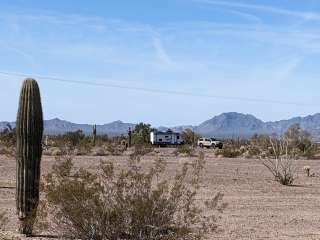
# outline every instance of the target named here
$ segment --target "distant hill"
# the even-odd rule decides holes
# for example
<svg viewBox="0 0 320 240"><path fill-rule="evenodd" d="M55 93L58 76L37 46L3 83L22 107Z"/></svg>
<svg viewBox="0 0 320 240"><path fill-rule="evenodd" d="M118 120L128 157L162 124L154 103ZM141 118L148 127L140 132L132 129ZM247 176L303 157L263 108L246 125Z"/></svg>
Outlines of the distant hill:
<svg viewBox="0 0 320 240"><path fill-rule="evenodd" d="M44 121L44 130L45 134L62 134L68 132L72 132L74 131L81 130L86 134L90 134L92 131L92 125L86 124L79 124L70 122L56 118L55 119L47 120ZM126 134L129 128L133 129L135 126L135 124L127 123L125 123L121 121L115 121L113 122L101 125L97 125L97 132L100 134L107 134L115 136L117 135ZM15 123L11 122L12 123L6 122L0 122L0 130L2 130L7 127L7 124L9 124L13 127L15 127Z"/></svg>
<svg viewBox="0 0 320 240"><path fill-rule="evenodd" d="M233 137L248 138L257 133L266 134L274 136L279 136L283 134L290 126L296 123L300 124L302 128L306 130L312 134L312 136L318 138L320 135L320 113L304 117L297 117L286 120L277 121L273 122L265 122L259 119L252 115L233 112L224 113L214 117L204 122L197 126L182 126L172 127L171 129L175 131L181 131L187 128L189 128L200 134L204 136L212 136L220 138L228 138ZM167 128L162 127L163 131Z"/></svg>
<svg viewBox="0 0 320 240"><path fill-rule="evenodd" d="M264 122L252 115L233 112L228 113L224 113L214 117L204 122L197 126L191 126L193 125L170 127L173 131L180 132L189 128L204 136L211 136L223 138L230 137L236 137L247 138L251 136L255 133L262 133L270 135L279 136L293 124L298 122L302 127L302 128L308 131L315 137L320 136L320 113L304 117L296 117L291 119L272 122ZM73 131L80 130L87 134L91 133L92 129L92 125L86 124L78 124L56 118L44 121L45 134L60 134ZM125 123L120 121L113 122L101 125L97 125L97 129L98 133L102 134L117 135L126 134L129 128L133 129L136 125L133 123ZM3 130L9 123L13 128L16 123L4 122L0 122L0 130ZM157 129L164 131L168 129L168 127L160 127Z"/></svg>

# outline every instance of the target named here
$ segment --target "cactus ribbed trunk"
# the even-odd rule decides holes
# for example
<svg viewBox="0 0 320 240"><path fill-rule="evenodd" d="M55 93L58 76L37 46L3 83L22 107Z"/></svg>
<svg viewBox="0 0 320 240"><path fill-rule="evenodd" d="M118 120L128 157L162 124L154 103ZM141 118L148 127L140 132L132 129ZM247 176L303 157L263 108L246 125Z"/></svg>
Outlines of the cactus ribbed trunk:
<svg viewBox="0 0 320 240"><path fill-rule="evenodd" d="M96 133L97 135L96 125L93 125L92 134L92 138L93 146L95 146L96 142Z"/></svg>
<svg viewBox="0 0 320 240"><path fill-rule="evenodd" d="M128 147L130 148L132 145L132 133L131 128L129 128L128 133Z"/></svg>
<svg viewBox="0 0 320 240"><path fill-rule="evenodd" d="M41 100L39 88L37 82L33 79L25 79L21 89L16 125L17 137L17 147L16 158L17 162L16 183L16 201L17 211L20 222L20 233L30 235L32 232L33 225L39 200L40 169L40 165L42 152L43 118Z"/></svg>

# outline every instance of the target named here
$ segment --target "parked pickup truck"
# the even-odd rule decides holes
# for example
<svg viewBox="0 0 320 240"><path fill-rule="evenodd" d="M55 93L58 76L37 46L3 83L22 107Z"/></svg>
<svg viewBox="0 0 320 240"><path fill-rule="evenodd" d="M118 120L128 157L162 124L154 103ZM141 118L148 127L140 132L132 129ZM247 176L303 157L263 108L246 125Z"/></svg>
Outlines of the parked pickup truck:
<svg viewBox="0 0 320 240"><path fill-rule="evenodd" d="M209 148L217 148L222 149L223 147L223 143L220 141L214 138L200 138L198 141L198 146L202 148L204 147Z"/></svg>

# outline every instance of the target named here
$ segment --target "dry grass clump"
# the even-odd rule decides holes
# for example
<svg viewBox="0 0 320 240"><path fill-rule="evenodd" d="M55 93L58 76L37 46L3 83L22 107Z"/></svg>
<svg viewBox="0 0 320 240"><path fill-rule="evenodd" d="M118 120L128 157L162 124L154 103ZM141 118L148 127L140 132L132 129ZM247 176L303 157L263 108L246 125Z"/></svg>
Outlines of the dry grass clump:
<svg viewBox="0 0 320 240"><path fill-rule="evenodd" d="M154 147L152 145L148 144L135 144L133 149L133 153L132 151L131 156L140 157L138 156L143 156L150 153L154 151Z"/></svg>
<svg viewBox="0 0 320 240"><path fill-rule="evenodd" d="M95 156L107 156L109 154L107 150L102 146L98 146L100 147L93 147L90 152L90 155Z"/></svg>
<svg viewBox="0 0 320 240"><path fill-rule="evenodd" d="M199 201L195 199L200 190L201 176L205 164L203 154L191 164L185 164L181 170L177 172L173 180L169 180L165 174L166 170L166 163L161 159L155 162L151 168L143 169L139 158L134 156L129 160L126 168L117 172L112 162L101 162L101 172L93 174L84 169L75 169L71 175L72 162L69 158L55 164L51 173L47 174L44 178L43 190L48 211L52 217L53 222L51 226L65 238L105 240L113 239L122 240L132 239L139 240L186 240L205 239L216 231L218 215L226 206L221 203L222 195L218 193L206 202L201 201L205 206L199 208Z"/></svg>
<svg viewBox="0 0 320 240"><path fill-rule="evenodd" d="M111 155L115 156L119 156L123 154L127 149L126 145L121 144L117 143L111 143L106 146L106 148L107 152Z"/></svg>
<svg viewBox="0 0 320 240"><path fill-rule="evenodd" d="M176 156L180 155L178 154L183 154L187 156L191 157L195 156L195 152L196 154L194 147L190 145L184 144L185 145L181 145L177 147L173 153Z"/></svg>

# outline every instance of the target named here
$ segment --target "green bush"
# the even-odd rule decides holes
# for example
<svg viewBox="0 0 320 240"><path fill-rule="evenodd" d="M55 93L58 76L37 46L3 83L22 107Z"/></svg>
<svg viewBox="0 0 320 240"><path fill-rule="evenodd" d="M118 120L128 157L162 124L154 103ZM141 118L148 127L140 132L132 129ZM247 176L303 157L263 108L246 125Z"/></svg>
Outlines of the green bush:
<svg viewBox="0 0 320 240"><path fill-rule="evenodd" d="M142 123L137 124L132 132L132 136L133 144L136 145L141 145L148 144L150 141L150 133L152 129L150 124L146 124L141 122Z"/></svg>
<svg viewBox="0 0 320 240"><path fill-rule="evenodd" d="M196 198L200 189L201 175L204 168L204 158L203 154L190 166L186 163L181 170L177 172L173 180L169 180L166 174L166 163L160 159L149 169L143 169L139 158L133 156L123 170L118 171L112 162L101 162L99 174L93 174L84 169L74 170L71 176L72 163L70 159L55 164L51 173L47 174L44 178L43 190L49 212L52 217L52 225L66 238L89 240L107 240L112 239L123 240L127 239L142 240L182 240L205 239L217 230L217 217L225 207L221 202L222 194L217 194L207 201L202 201Z"/></svg>
<svg viewBox="0 0 320 240"><path fill-rule="evenodd" d="M309 133L301 128L300 124L294 124L283 134L283 139L289 143L288 147L296 152L297 155L302 157L313 158L317 150L316 145L312 143L310 133Z"/></svg>

